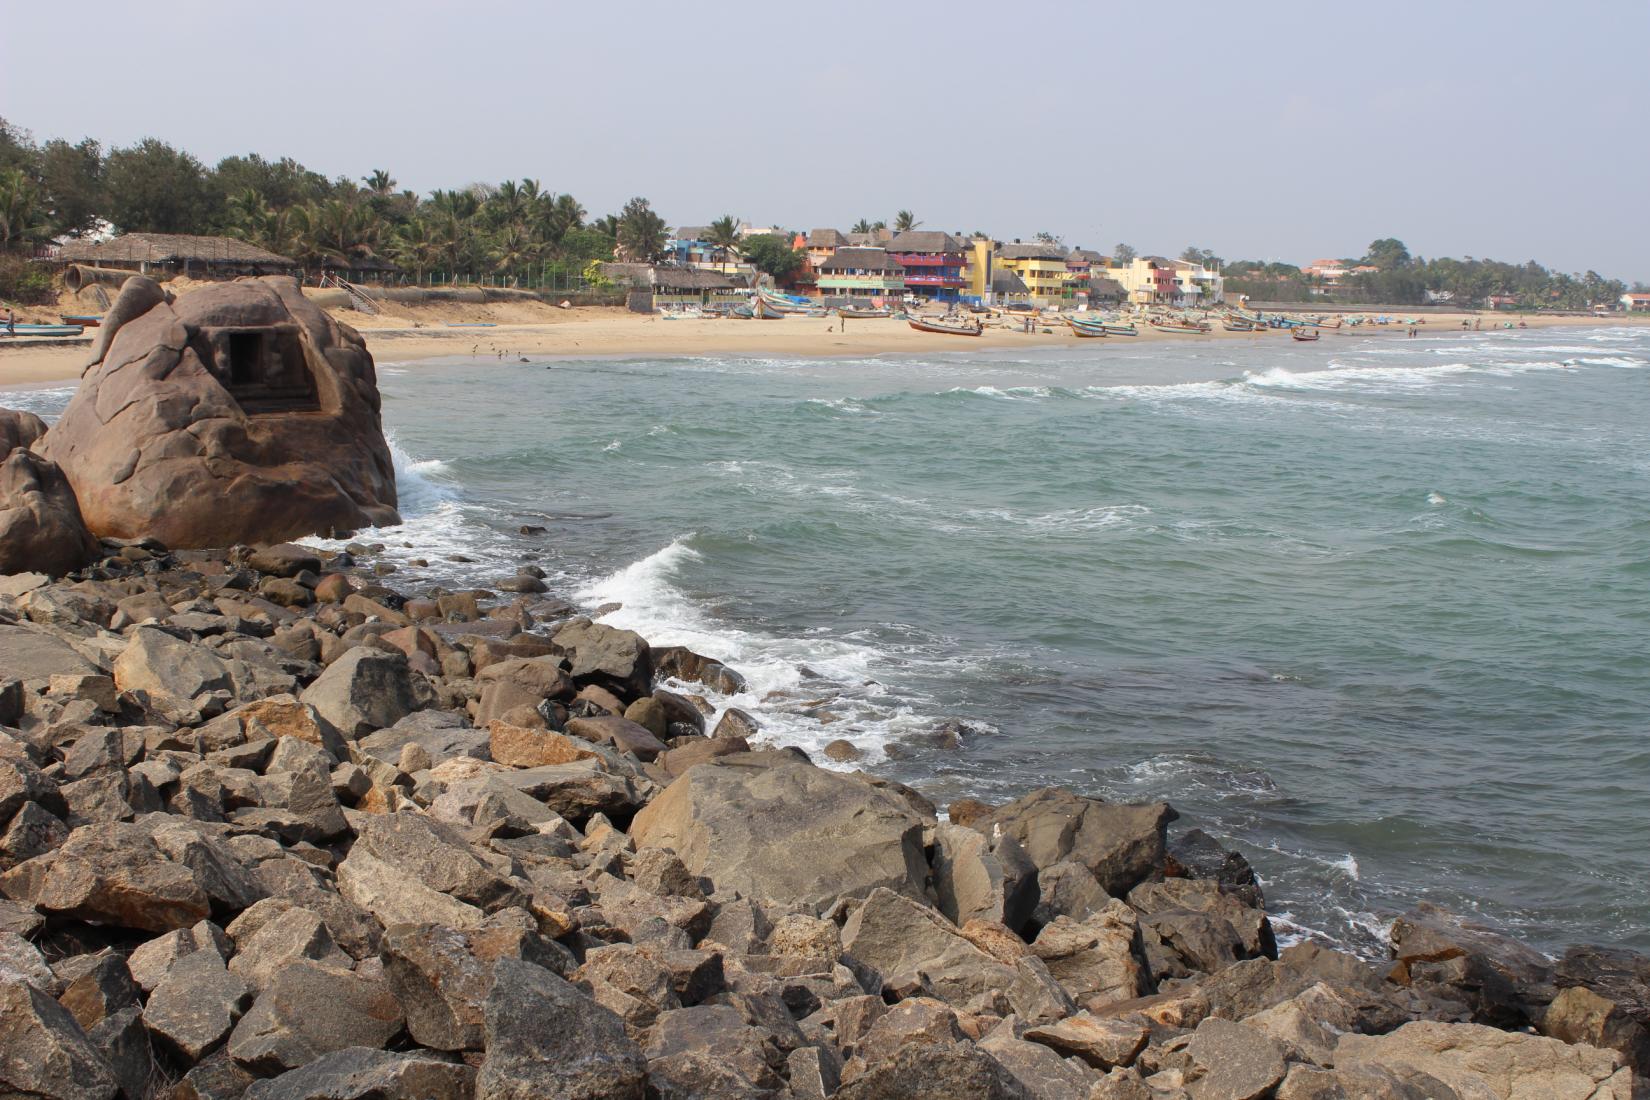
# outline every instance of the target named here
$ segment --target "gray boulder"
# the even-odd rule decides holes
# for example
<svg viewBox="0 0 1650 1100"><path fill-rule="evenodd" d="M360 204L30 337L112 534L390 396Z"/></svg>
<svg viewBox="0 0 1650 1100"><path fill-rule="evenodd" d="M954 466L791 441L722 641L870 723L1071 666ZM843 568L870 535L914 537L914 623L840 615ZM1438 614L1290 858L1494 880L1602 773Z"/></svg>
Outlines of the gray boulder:
<svg viewBox="0 0 1650 1100"><path fill-rule="evenodd" d="M221 958L211 951L197 951L178 960L150 996L143 1013L143 1023L162 1044L192 1064L222 1044L250 1000L250 990L240 978L228 972Z"/></svg>
<svg viewBox="0 0 1650 1100"><path fill-rule="evenodd" d="M627 1034L620 1019L561 978L537 965L513 959L500 959L495 965L494 983L485 1002L486 1054L476 1082L476 1100L642 1100L648 1067L641 1051Z"/></svg>
<svg viewBox="0 0 1650 1100"><path fill-rule="evenodd" d="M125 648L114 662L113 675L119 691L144 691L158 710L181 718L191 715L196 711L196 698L205 693L234 690L234 680L229 665L206 647L181 639L159 627L141 626L132 631Z"/></svg>
<svg viewBox="0 0 1650 1100"><path fill-rule="evenodd" d="M420 1052L398 1053L354 1046L330 1053L274 1078L251 1083L244 1094L246 1100L472 1100L477 1070L464 1064L444 1061Z"/></svg>
<svg viewBox="0 0 1650 1100"><path fill-rule="evenodd" d="M1582 1045L1569 1045L1548 1037L1505 1031L1481 1025L1415 1021L1384 1035L1349 1034L1339 1038L1333 1060L1338 1073L1374 1068L1429 1075L1454 1089L1462 1098L1508 1100L1541 1097L1581 1097L1590 1100L1630 1100L1634 1093L1631 1069L1622 1065L1619 1053Z"/></svg>
<svg viewBox="0 0 1650 1100"><path fill-rule="evenodd" d="M637 844L673 849L693 875L709 877L718 889L820 910L842 897L863 897L879 887L889 888L912 897L923 897L927 875L922 820L900 797L873 788L853 778L803 764L750 767L725 762L693 767L637 814L630 831Z"/></svg>
<svg viewBox="0 0 1650 1100"><path fill-rule="evenodd" d="M300 696L301 701L313 707L318 714L347 737L353 739L393 725L427 703L416 689L406 655L357 645L335 660Z"/></svg>
<svg viewBox="0 0 1650 1100"><path fill-rule="evenodd" d="M55 1100L112 1100L120 1086L108 1063L67 1010L42 991L20 980L0 980L0 1095L51 1098Z"/></svg>
<svg viewBox="0 0 1650 1100"><path fill-rule="evenodd" d="M946 822L936 825L932 866L934 891L940 911L958 927L972 919L994 921L1014 930L1022 929L1034 912L1038 895L1038 873L1012 838L1004 838L994 847L976 830Z"/></svg>
<svg viewBox="0 0 1650 1100"><path fill-rule="evenodd" d="M950 1044L924 1044L902 1047L892 1057L875 1063L843 1086L836 1095L841 1100L955 1100L964 1096L974 1100L1029 1100L1031 1093L1006 1069L987 1053L967 1043Z"/></svg>
<svg viewBox="0 0 1650 1100"><path fill-rule="evenodd" d="M989 954L961 935L937 911L880 886L854 911L842 928L842 950L858 963L878 973L884 985L902 986L926 979L937 997L958 1006L983 992L1006 989L1016 980L1016 969Z"/></svg>
<svg viewBox="0 0 1650 1100"><path fill-rule="evenodd" d="M1012 836L1039 870L1070 858L1089 869L1109 895L1122 896L1143 880L1161 871L1165 861L1167 825L1178 816L1168 804L1120 805L1079 796L1062 788L1042 788L998 809L972 826L993 837Z"/></svg>
<svg viewBox="0 0 1650 1100"><path fill-rule="evenodd" d="M733 1100L760 1100L776 1096L783 1082L775 1067L784 1064L782 1054L767 1033L749 1024L732 1005L707 1005L663 1011L652 1028L646 1049L649 1095L664 1100L692 1100L711 1096Z"/></svg>
<svg viewBox="0 0 1650 1100"><path fill-rule="evenodd" d="M238 1064L257 1074L270 1075L297 1068L321 1056L351 1047L382 1048L403 1029L404 1019L400 1006L385 981L305 960L290 963L276 974L235 1028L227 1049Z"/></svg>
<svg viewBox="0 0 1650 1100"><path fill-rule="evenodd" d="M583 619L574 619L555 633L552 640L567 656L569 673L576 685L597 684L614 690L626 701L648 694L651 688L652 664L648 642L636 633Z"/></svg>

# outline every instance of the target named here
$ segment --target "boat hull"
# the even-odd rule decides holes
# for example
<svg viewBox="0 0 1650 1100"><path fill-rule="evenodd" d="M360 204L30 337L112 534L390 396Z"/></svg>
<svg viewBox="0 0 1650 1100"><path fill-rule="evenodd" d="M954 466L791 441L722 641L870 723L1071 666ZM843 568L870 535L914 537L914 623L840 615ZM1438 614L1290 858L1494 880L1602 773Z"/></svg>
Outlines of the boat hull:
<svg viewBox="0 0 1650 1100"><path fill-rule="evenodd" d="M966 328L948 326L912 319L907 322L911 327L917 331L949 335L979 337L982 333L982 329L978 325Z"/></svg>

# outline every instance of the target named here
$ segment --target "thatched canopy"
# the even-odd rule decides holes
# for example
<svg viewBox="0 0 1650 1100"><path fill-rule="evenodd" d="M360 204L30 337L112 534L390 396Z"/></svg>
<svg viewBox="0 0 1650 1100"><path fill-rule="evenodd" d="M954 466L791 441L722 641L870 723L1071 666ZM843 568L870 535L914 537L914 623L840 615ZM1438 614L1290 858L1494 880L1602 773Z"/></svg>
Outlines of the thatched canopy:
<svg viewBox="0 0 1650 1100"><path fill-rule="evenodd" d="M62 258L72 262L96 264L190 264L285 269L299 267L295 260L230 237L147 233L127 233L102 242L75 241L62 246Z"/></svg>
<svg viewBox="0 0 1650 1100"><path fill-rule="evenodd" d="M992 272L991 289L994 294L1000 296L1029 293L1028 287L1021 277L1010 269L998 268Z"/></svg>
<svg viewBox="0 0 1650 1100"><path fill-rule="evenodd" d="M1127 295L1123 286L1115 280L1108 278L1090 278L1089 283L1090 298L1122 299Z"/></svg>
<svg viewBox="0 0 1650 1100"><path fill-rule="evenodd" d="M810 231L807 235L807 247L812 248L839 248L844 246L847 242L843 234L833 228L817 228Z"/></svg>
<svg viewBox="0 0 1650 1100"><path fill-rule="evenodd" d="M715 271L686 267L661 265L652 270L652 282L656 290L679 291L730 290L736 285L727 276Z"/></svg>
<svg viewBox="0 0 1650 1100"><path fill-rule="evenodd" d="M1024 260L1039 259L1064 261L1067 257L1067 251L1059 245L1039 242L1011 242L1001 246L998 253L1000 258L1007 260Z"/></svg>
<svg viewBox="0 0 1650 1100"><path fill-rule="evenodd" d="M909 230L896 235L887 245L889 251L909 253L961 253L967 250L967 246L948 233L937 231Z"/></svg>

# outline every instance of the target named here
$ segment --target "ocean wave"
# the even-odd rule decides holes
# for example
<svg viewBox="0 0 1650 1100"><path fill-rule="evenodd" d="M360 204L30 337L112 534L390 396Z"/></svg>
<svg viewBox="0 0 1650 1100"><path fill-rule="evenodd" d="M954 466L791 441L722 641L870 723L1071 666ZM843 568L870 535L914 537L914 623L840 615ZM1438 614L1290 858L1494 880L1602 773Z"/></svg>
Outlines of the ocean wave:
<svg viewBox="0 0 1650 1100"><path fill-rule="evenodd" d="M39 416L50 425L55 422L74 395L78 386L62 386L32 387L0 392L0 407L21 411L31 412Z"/></svg>
<svg viewBox="0 0 1650 1100"><path fill-rule="evenodd" d="M902 644L864 631L837 637L820 628L799 637L746 628L717 620L704 605L679 587L679 575L704 559L690 531L655 552L577 588L574 597L591 606L619 605L601 616L599 621L640 633L656 646L681 645L728 664L746 677L747 691L721 696L698 684L675 684L676 689L705 696L717 709L712 724L734 706L757 717L765 743L797 746L816 756L832 739L849 738L866 756L848 768L882 759L889 744L931 730L939 718L928 711L926 696L906 689L892 696L880 684L898 669L927 666L933 671L965 672L972 662L958 655L928 662L926 644ZM824 766L838 766L819 756Z"/></svg>

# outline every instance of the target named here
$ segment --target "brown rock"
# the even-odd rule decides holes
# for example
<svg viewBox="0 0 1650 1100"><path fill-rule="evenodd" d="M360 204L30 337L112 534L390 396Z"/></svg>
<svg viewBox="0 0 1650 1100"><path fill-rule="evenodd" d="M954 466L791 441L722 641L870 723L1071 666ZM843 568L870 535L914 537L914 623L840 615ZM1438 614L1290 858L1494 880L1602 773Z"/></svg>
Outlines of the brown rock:
<svg viewBox="0 0 1650 1100"><path fill-rule="evenodd" d="M153 536L170 547L230 546L399 522L391 457L383 436L372 360L359 336L303 297L295 280L285 277L242 279L171 299L152 281L141 276L128 280L99 333L99 345L73 400L39 447L73 483L89 528L100 536Z"/></svg>
<svg viewBox="0 0 1650 1100"><path fill-rule="evenodd" d="M0 408L0 455L6 455L16 448L28 449L47 432L47 425L39 416L30 412Z"/></svg>
<svg viewBox="0 0 1650 1100"><path fill-rule="evenodd" d="M56 577L82 567L99 555L98 543L89 533L70 483L57 464L20 448L0 457L0 574L37 572Z"/></svg>
<svg viewBox="0 0 1650 1100"><path fill-rule="evenodd" d="M579 759L595 757L596 753L587 748L583 748L578 740L559 733L513 725L495 719L488 726L490 752L494 761L514 767L530 768L545 765L567 764Z"/></svg>

